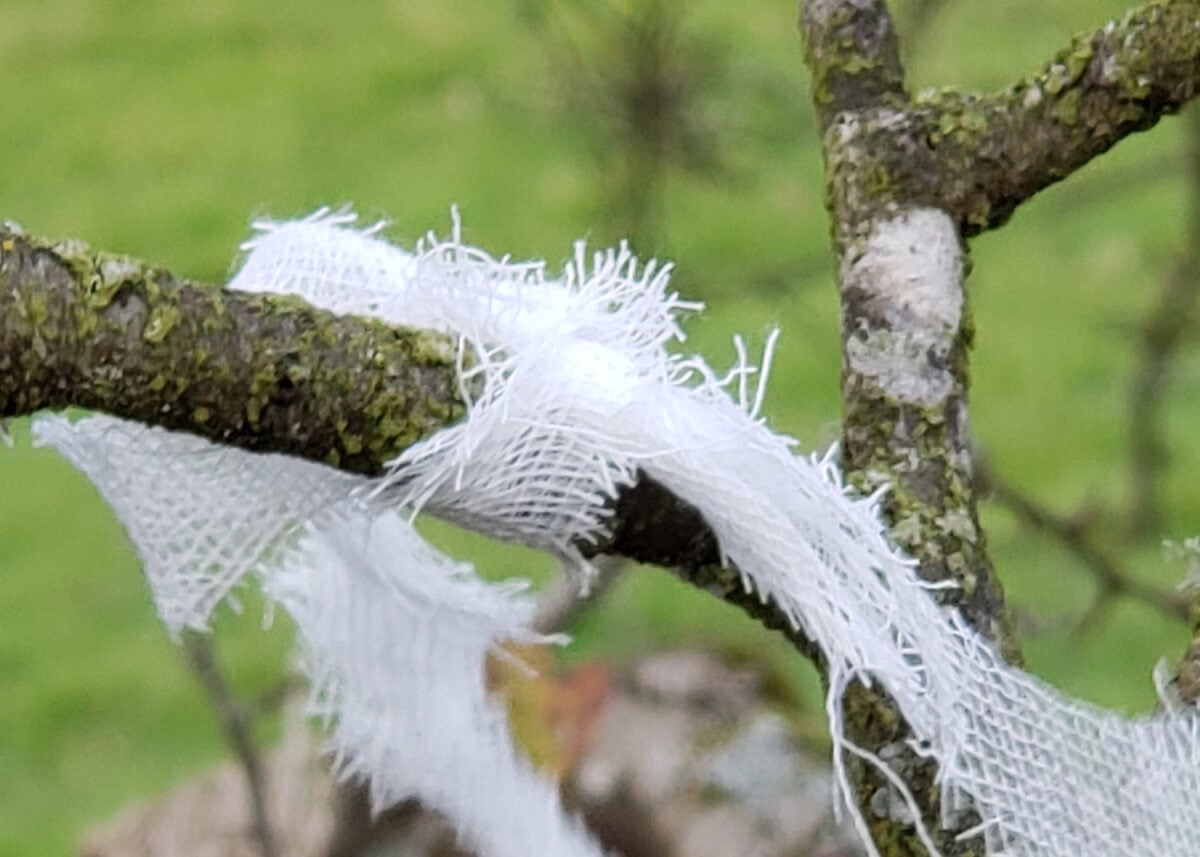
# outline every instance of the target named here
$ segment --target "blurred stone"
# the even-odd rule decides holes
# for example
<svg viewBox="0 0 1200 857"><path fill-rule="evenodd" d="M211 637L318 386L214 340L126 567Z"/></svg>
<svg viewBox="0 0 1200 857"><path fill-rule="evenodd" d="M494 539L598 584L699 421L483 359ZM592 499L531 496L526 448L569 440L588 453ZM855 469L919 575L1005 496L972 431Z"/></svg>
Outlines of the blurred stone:
<svg viewBox="0 0 1200 857"><path fill-rule="evenodd" d="M602 664L586 664L557 676L547 661L533 678L519 671L495 673L496 687L511 696L520 695L524 729L543 729L542 741L558 742L547 763L562 772L565 798L609 848L624 857L858 857L863 853L853 834L833 821L831 776L826 761L807 751L785 718L764 699L762 677L751 668L730 665L708 652L687 651L649 656L619 673ZM333 785L312 732L298 719L291 723L280 748L264 756L268 804L280 857L469 857L456 846L454 834L437 815L407 803L372 821L363 788ZM82 857L260 857L252 835L245 782L240 768L229 762L156 800L132 807L87 837ZM540 684L537 694L513 684L521 680Z"/></svg>
<svg viewBox="0 0 1200 857"><path fill-rule="evenodd" d="M262 857L254 837L246 780L240 766L230 761L156 799L140 802L122 811L116 818L88 834L79 851L81 857ZM266 804L280 857L325 857L335 820L335 790L316 741L307 728L290 729L281 747L263 758Z"/></svg>
<svg viewBox="0 0 1200 857"><path fill-rule="evenodd" d="M651 656L634 665L606 702L592 728L592 739L563 784L595 831L627 857L730 857L849 857L863 853L853 835L835 822L832 809L832 783L827 764L807 752L785 720L763 699L761 677L752 669L730 666L709 653L690 651ZM639 819L640 829L634 830L630 819Z"/></svg>
<svg viewBox="0 0 1200 857"><path fill-rule="evenodd" d="M722 663L708 653L697 651L679 651L652 655L639 662L632 671L634 683L641 695L669 705L682 705L705 708L715 715L732 716L745 711L756 703L761 690L761 677L754 669L733 667Z"/></svg>

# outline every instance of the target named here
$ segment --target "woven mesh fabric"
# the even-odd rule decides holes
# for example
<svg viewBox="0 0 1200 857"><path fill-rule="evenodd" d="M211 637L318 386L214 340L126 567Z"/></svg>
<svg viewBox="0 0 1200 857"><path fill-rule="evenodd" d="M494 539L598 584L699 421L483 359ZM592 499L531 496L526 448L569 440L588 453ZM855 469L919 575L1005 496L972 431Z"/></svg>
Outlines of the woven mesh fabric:
<svg viewBox="0 0 1200 857"><path fill-rule="evenodd" d="M342 501L362 479L326 467L280 455L254 455L214 445L200 438L99 415L75 421L55 415L38 417L33 428L37 442L53 445L92 481L125 526L142 559L160 616L173 634L184 628L204 630L213 610L251 569L285 550L297 532L298 522L319 518L334 504Z"/></svg>
<svg viewBox="0 0 1200 857"><path fill-rule="evenodd" d="M695 307L666 292L669 267L640 266L626 247L587 256L581 243L560 281L547 280L544 263L518 263L495 259L455 238L444 242L429 237L412 256L374 238L372 232L347 229L347 215L321 213L294 224L257 223L262 232L243 247L252 253L229 287L251 291L291 293L334 311L376 315L392 322L446 332L458 336L473 356L473 366L461 373L471 419L406 452L378 487L397 506L425 509L455 523L551 551L586 573L575 544L599 534L606 515L602 502L633 477L633 467L606 423L617 415L612 404L636 400L622 385L636 385L650 395L655 386L670 383L680 364L665 357L664 343L681 335L675 314Z"/></svg>
<svg viewBox="0 0 1200 857"><path fill-rule="evenodd" d="M370 520L354 513L307 529L294 551L265 578L265 591L287 610L300 628L305 666L313 684L313 712L332 725L336 768L345 776L369 776L374 808L382 809L412 795L442 812L485 855L600 855L579 822L561 810L555 784L538 774L513 748L503 711L490 699L479 674L485 658L499 638L530 644L540 639L525 629L532 617L533 601L518 596L520 587L483 584L469 565L457 564L430 548L405 520L391 513Z"/></svg>
<svg viewBox="0 0 1200 857"><path fill-rule="evenodd" d="M410 449L378 480L354 487L332 476L311 494L345 498L346 513L325 504L289 506L249 520L207 566L188 565L196 551L176 553L179 534L150 520L170 513L200 532L222 518L209 495L166 503L114 503L147 562L159 602L195 605L178 615L195 616L248 567L259 569L267 589L297 616L317 689L317 709L335 720L334 742L351 773L371 776L381 803L412 792L443 808L485 853L597 854L512 752L478 681L479 661L493 641L517 634L524 617L509 594L467 582L391 517L381 525L377 505L432 512L496 536L549 549L581 568L573 544L604 532L607 500L641 468L699 509L749 586L776 604L826 652L830 671L829 715L839 782L847 791L846 759L861 757L892 779L899 800L913 802L885 760L845 739L840 704L845 687L856 678L887 690L913 728L915 748L937 761L947 824L971 807L991 855L1150 855L1195 853L1200 820L1200 717L1188 711L1130 720L1069 698L1008 664L954 611L940 607L909 561L889 546L875 498L848 494L831 459L800 456L757 417L764 378L751 395L753 368L744 360L722 379L702 361L670 356L665 343L680 335L675 316L689 307L667 292L667 269L639 267L624 248L587 258L580 248L561 279L548 279L542 266L495 259L452 240L427 240L413 255L396 250L341 215L323 214L294 224L263 224L233 288L292 292L338 311L364 313L453 333L474 356L463 391L474 391L466 422ZM164 481L148 458L100 468L84 460L114 458L112 427L72 453L110 498L139 493L130 480ZM518 803L494 807L469 772L475 764L503 769ZM404 769L413 741L428 749L432 779ZM542 819L526 826L540 842L503 826L506 812ZM303 538L282 542L277 520L308 521ZM42 436L70 450L69 436L88 421ZM414 699L393 684L396 674L420 689ZM193 536L199 544L225 544L214 536ZM867 820L854 816L869 849Z"/></svg>

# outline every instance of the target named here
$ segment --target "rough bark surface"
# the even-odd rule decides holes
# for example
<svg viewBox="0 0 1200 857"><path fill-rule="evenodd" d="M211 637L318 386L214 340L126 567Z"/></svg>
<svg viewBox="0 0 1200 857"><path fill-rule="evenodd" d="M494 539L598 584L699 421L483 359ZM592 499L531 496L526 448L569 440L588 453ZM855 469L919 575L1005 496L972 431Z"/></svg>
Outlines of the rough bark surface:
<svg viewBox="0 0 1200 857"><path fill-rule="evenodd" d="M289 297L249 294L189 282L132 258L93 251L80 241L53 242L0 230L0 418L22 416L46 409L85 408L193 434L248 450L286 453L366 475L376 474L407 446L457 421L466 412L459 394L454 342L439 334L394 328L372 319L336 316ZM600 545L579 545L588 555L611 554L678 569L680 577L740 607L769 627L785 631L801 651L816 658L817 650L777 609L746 590L738 573L721 566L715 537L697 512L645 477L614 500L612 535Z"/></svg>
<svg viewBox="0 0 1200 857"><path fill-rule="evenodd" d="M852 162L829 161L831 180L844 168L856 171L867 192L857 202L870 206L897 204L934 207L949 213L966 237L1002 225L1021 203L1052 184L1062 180L1130 134L1151 127L1195 96L1200 80L1200 4L1187 0L1144 6L1094 32L1077 37L1038 72L996 93L982 94L942 89L906 96L894 31L884 3L823 1L802 3L802 20L813 83L813 98L823 129L853 121L852 131L858 141Z"/></svg>
<svg viewBox="0 0 1200 857"><path fill-rule="evenodd" d="M885 509L895 541L919 560L922 577L959 583L945 594L977 628L1006 646L1003 600L978 525L967 423L967 356L972 330L962 291L963 267L959 233L950 216L897 175L927 143L916 129L900 66L898 40L884 2L817 2L802 4L802 21L813 80L813 98L824 128L823 142L842 311L843 463L848 479L865 492L891 485ZM917 798L925 821L944 855L983 854L980 840L956 841L957 834L979 820L965 813L959 831L941 827L935 765L907 751L908 728L889 699L856 685L845 700L848 738L886 757ZM893 812L892 786L868 765L850 765L861 808L884 855L924 854L907 812ZM931 165L937 154L926 151Z"/></svg>
<svg viewBox="0 0 1200 857"><path fill-rule="evenodd" d="M455 350L450 339L425 331L404 330L366 319L339 317L288 297L248 294L192 283L127 257L95 252L77 240L55 244L0 230L0 418L76 406L195 434L248 450L281 452L330 464L352 472L373 473L409 445L458 419L465 412L459 397Z"/></svg>

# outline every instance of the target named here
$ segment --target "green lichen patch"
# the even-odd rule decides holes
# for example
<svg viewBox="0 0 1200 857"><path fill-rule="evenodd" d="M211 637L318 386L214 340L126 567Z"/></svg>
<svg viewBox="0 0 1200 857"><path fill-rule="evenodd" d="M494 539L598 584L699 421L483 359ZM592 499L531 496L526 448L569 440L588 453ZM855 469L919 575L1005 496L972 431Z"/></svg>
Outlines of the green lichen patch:
<svg viewBox="0 0 1200 857"><path fill-rule="evenodd" d="M152 307L142 331L142 337L146 342L156 344L162 343L175 326L179 323L181 316L179 308L168 302L163 302Z"/></svg>

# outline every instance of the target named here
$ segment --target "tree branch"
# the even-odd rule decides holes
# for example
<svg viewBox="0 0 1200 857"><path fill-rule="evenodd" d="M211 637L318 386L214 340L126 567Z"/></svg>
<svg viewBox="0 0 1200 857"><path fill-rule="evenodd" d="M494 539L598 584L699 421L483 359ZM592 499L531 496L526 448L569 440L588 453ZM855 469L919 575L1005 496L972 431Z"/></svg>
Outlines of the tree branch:
<svg viewBox="0 0 1200 857"><path fill-rule="evenodd" d="M925 113L912 105L905 94L897 37L883 0L803 0L801 18L813 83L813 99L824 129L823 143L842 315L843 469L849 482L865 493L888 485L884 511L894 541L918 562L922 578L956 583L939 596L1012 659L1018 654L979 522L968 431L968 356L973 330L963 287L965 268L962 225L944 203L939 180L945 168L924 131ZM893 703L882 693L855 684L843 700L848 739L873 752L896 747L888 766L906 783L940 852L948 857L983 854L980 838L958 836L979 822L972 812L960 813L954 826L943 826L936 764L908 750L910 730ZM925 854L911 818L895 817L881 809L893 786L873 767L850 759L848 766L862 813L887 857Z"/></svg>
<svg viewBox="0 0 1200 857"><path fill-rule="evenodd" d="M842 195L862 215L900 205L926 205L949 213L965 238L1003 224L1023 201L1074 172L1130 134L1147 129L1195 96L1200 82L1200 4L1187 0L1145 6L1089 35L1076 38L1040 72L996 94L983 95L944 90L924 92L909 102L898 76L896 37L881 0L806 0L802 17L813 80L813 98L826 135L827 172L832 184L848 171L870 186L856 200Z"/></svg>
<svg viewBox="0 0 1200 857"><path fill-rule="evenodd" d="M865 492L887 483L892 489L885 509L894 541L919 561L921 574L931 580L953 579L958 585L949 598L968 620L1015 659L1017 651L979 524L968 434L968 358L973 329L963 287L965 239L1003 223L1021 202L1074 171L1130 133L1147 128L1194 96L1200 80L1200 4L1181 0L1143 7L1094 34L1076 39L1040 73L997 94L982 96L943 91L907 98L895 31L884 0L801 0L801 20L813 85L813 100L821 122L842 309L844 469L850 481ZM847 698L847 725L856 744L874 749L905 741L907 728L887 700L858 688ZM863 808L887 854L924 854L906 821L872 817L870 796L888 785L862 767L853 774ZM932 765L915 758L900 758L891 764L910 786L931 829L937 829L939 797ZM960 841L952 830L938 830L938 848L946 855L976 854L983 848L978 840Z"/></svg>
<svg viewBox="0 0 1200 857"><path fill-rule="evenodd" d="M1176 0L1141 7L1091 34L1079 36L1038 73L997 94L981 97L934 93L919 104L934 152L947 160L942 187L946 206L971 233L1001 225L1018 205L1051 184L1060 181L1132 133L1148 129L1196 95L1200 82L1200 5L1194 0Z"/></svg>
<svg viewBox="0 0 1200 857"><path fill-rule="evenodd" d="M1168 620L1189 622L1192 607L1188 598L1180 592L1157 586L1143 579L1120 563L1118 559L1105 550L1089 527L1077 520L1056 513L997 477L982 460L977 460L976 477L978 490L1009 509L1027 526L1044 531L1062 544L1088 569L1095 579L1099 590L1094 602L1098 607L1114 596L1127 596L1152 608Z"/></svg>
<svg viewBox="0 0 1200 857"><path fill-rule="evenodd" d="M427 332L398 329L378 321L333 315L290 297L249 294L189 282L127 257L95 252L79 241L52 243L0 229L0 417L18 416L49 408L82 407L189 433L253 451L274 451L331 464L352 472L374 474L405 447L457 420L465 411L459 398L455 348L450 338Z"/></svg>
<svg viewBox="0 0 1200 857"><path fill-rule="evenodd" d="M805 35L806 59L812 75L813 101L823 130L828 128L841 112L874 108L889 103L902 104L909 100L904 88L899 46L892 20L883 0L809 0L801 4L800 26Z"/></svg>
<svg viewBox="0 0 1200 857"><path fill-rule="evenodd" d="M666 568L683 580L739 608L766 627L783 633L799 651L820 667L825 661L819 647L795 627L774 602L764 601L754 592L747 589L739 572L722 564L716 537L696 509L644 474L640 474L637 483L619 492L613 506L612 528L609 536L593 545L583 544L578 546L586 556L614 555Z"/></svg>
<svg viewBox="0 0 1200 857"><path fill-rule="evenodd" d="M1164 421L1165 397L1173 378L1183 345L1194 331L1200 294L1200 134L1200 111L1193 107L1183 116L1187 130L1187 203L1183 245L1176 252L1176 259L1168 273L1155 303L1140 325L1138 361L1129 390L1129 463L1130 493L1128 519L1132 536L1146 537L1157 528L1161 520L1160 484L1169 458Z"/></svg>
<svg viewBox="0 0 1200 857"><path fill-rule="evenodd" d="M1176 669L1173 684L1181 702L1190 706L1200 707L1200 620L1193 625L1193 636L1188 648Z"/></svg>

